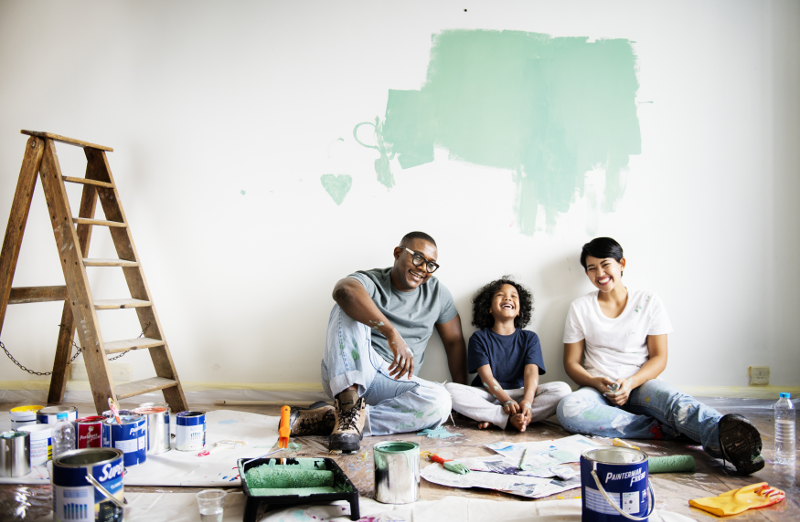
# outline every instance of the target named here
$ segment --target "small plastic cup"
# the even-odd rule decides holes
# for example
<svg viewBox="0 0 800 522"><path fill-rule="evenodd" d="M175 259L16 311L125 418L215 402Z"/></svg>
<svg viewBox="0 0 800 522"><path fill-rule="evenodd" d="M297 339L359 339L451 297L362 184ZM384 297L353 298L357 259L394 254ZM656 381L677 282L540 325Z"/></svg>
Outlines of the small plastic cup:
<svg viewBox="0 0 800 522"><path fill-rule="evenodd" d="M219 489L209 489L198 492L196 495L201 522L222 522L223 518L223 512L224 500L227 493Z"/></svg>

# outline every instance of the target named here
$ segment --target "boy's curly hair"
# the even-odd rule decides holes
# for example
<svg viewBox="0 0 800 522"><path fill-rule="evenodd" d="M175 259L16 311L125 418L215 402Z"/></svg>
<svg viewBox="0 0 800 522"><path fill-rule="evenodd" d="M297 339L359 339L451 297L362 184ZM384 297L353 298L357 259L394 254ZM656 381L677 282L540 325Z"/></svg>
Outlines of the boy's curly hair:
<svg viewBox="0 0 800 522"><path fill-rule="evenodd" d="M479 329L486 328L492 328L495 322L494 318L489 311L491 307L491 302L494 295L503 285L507 284L515 287L519 295L520 301L520 312L513 322L516 328L523 328L528 325L532 317L533 307L533 295L523 285L511 279L510 276L503 276L503 278L490 282L478 291L475 295L472 301L473 305L473 317L472 324Z"/></svg>

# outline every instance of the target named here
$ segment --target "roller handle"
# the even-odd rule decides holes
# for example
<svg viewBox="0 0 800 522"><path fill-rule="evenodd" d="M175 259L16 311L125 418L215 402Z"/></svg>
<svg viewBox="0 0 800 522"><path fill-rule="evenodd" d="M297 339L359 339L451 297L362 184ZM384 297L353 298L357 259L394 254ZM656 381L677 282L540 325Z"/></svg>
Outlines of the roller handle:
<svg viewBox="0 0 800 522"><path fill-rule="evenodd" d="M291 432L291 425L290 420L291 408L285 404L281 409L281 416L279 428L279 448L287 448Z"/></svg>

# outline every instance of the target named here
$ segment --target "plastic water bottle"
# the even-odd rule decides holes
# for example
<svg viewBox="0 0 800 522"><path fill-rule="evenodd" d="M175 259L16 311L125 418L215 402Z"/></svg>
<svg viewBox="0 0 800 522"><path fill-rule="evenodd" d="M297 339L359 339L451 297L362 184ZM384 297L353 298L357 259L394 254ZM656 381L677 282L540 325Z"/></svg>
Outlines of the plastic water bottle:
<svg viewBox="0 0 800 522"><path fill-rule="evenodd" d="M796 412L790 399L790 393L781 392L779 401L775 405L774 409L775 423L774 446L774 463L790 465L794 466L796 458L796 443L795 434Z"/></svg>
<svg viewBox="0 0 800 522"><path fill-rule="evenodd" d="M76 430L73 424L68 419L68 413L58 415L58 422L54 425L52 433L52 450L53 458L72 450L76 449Z"/></svg>

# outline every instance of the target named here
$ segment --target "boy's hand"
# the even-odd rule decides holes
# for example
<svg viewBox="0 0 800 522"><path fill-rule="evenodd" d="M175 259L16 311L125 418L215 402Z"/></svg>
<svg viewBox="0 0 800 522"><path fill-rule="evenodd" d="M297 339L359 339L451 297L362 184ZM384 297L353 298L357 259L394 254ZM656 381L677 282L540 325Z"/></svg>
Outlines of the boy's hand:
<svg viewBox="0 0 800 522"><path fill-rule="evenodd" d="M388 345L394 355L394 359L389 367L389 374L397 380L407 374L409 380L413 374L414 362L413 355L409 347L396 330L392 330L394 332L387 337Z"/></svg>
<svg viewBox="0 0 800 522"><path fill-rule="evenodd" d="M513 400L509 400L504 403L503 408L505 413L509 415L514 415L520 412L520 407L518 403Z"/></svg>
<svg viewBox="0 0 800 522"><path fill-rule="evenodd" d="M526 397L520 405L521 407L521 412L524 417L526 421L526 425L530 423L532 416L532 411L531 402Z"/></svg>

